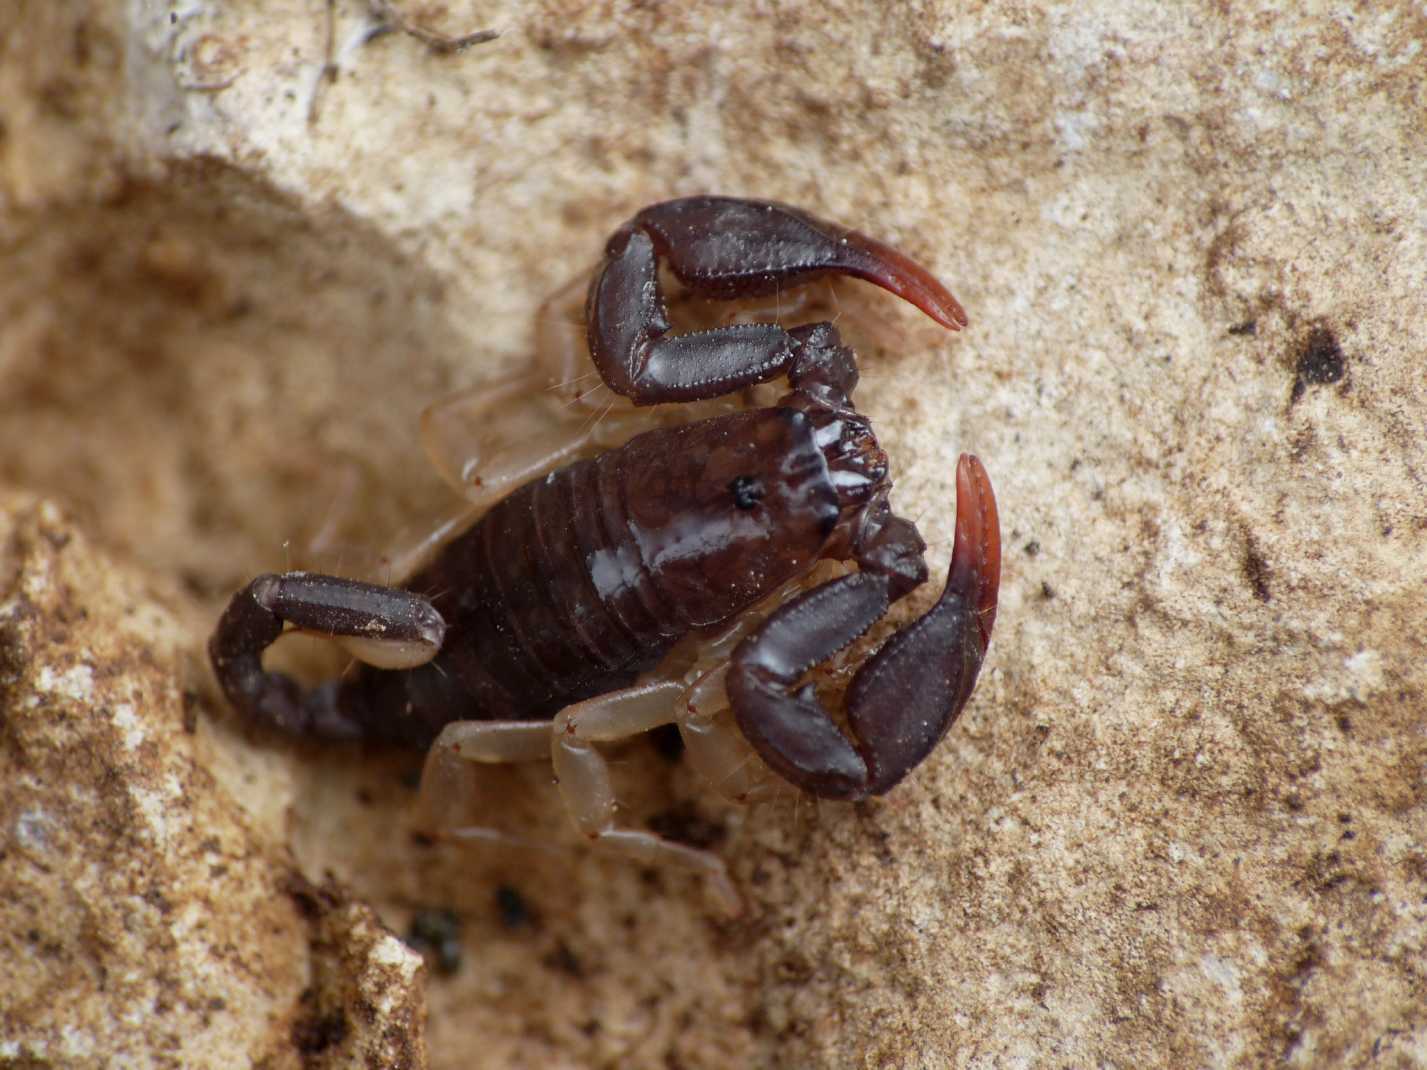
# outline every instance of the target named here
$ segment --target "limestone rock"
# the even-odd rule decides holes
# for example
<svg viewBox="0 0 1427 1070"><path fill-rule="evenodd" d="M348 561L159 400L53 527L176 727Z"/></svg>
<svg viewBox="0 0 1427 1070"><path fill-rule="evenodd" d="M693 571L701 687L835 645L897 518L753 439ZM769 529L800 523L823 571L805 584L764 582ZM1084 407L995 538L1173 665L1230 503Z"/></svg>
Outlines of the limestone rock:
<svg viewBox="0 0 1427 1070"><path fill-rule="evenodd" d="M421 961L361 905L341 902L341 892L311 893L279 840L280 825L247 811L234 796L283 788L282 778L267 773L260 784L205 726L200 695L185 685L188 631L166 604L174 592L153 589L96 551L53 503L10 493L0 514L0 651L0 725L6 757L0 807L4 823L0 942L6 966L0 1010L0 1059L5 1065L225 1067L242 1058L272 1066L363 1065L358 1054L390 1067L423 1067Z"/></svg>
<svg viewBox="0 0 1427 1070"><path fill-rule="evenodd" d="M116 4L26 0L0 42L0 476L4 497L3 948L0 1061L229 1066L234 1052L275 1065L420 1065L421 975L389 935L432 908L460 919L463 963L426 983L431 1066L807 1067L1427 1065L1427 379L1427 25L1411 3L1307 13L1266 5L791 5L402 2ZM527 359L540 303L593 262L607 233L644 202L711 190L783 199L886 237L944 277L971 313L971 330L949 338L865 287L835 290L865 358L859 395L895 465L898 504L946 560L955 454L977 451L998 489L1007 555L998 629L976 698L936 755L888 797L854 807L792 803L750 813L720 807L687 771L637 747L626 756L631 803L720 846L752 904L743 922L716 921L693 882L573 851L452 853L410 837L412 756L296 745L244 728L212 695L201 652L223 600L249 575L285 565L319 527L344 566L365 567L448 497L422 460L414 428L424 404ZM489 805L519 828L562 824L542 773L494 775ZM434 51L393 19L456 33L492 25L502 36L453 55Z"/></svg>

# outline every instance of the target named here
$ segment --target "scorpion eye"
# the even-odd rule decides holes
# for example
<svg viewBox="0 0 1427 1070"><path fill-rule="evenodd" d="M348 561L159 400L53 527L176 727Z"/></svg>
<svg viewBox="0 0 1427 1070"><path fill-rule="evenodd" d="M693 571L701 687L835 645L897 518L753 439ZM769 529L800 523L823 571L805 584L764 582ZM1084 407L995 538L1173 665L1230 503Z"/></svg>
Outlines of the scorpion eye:
<svg viewBox="0 0 1427 1070"><path fill-rule="evenodd" d="M764 497L766 492L762 484L757 478L749 476L738 476L729 484L729 490L733 496L735 506L741 510L751 510Z"/></svg>

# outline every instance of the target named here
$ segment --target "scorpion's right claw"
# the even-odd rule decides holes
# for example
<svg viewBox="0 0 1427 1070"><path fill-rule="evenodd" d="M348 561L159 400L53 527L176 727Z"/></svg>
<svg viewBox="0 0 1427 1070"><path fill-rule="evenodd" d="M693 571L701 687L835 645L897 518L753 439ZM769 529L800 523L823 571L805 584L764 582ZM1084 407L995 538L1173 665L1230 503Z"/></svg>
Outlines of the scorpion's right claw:
<svg viewBox="0 0 1427 1070"><path fill-rule="evenodd" d="M901 552L919 557L921 542L910 525L884 525L885 536L858 559L862 570L813 589L774 612L734 653L728 678L728 697L743 734L771 767L805 790L824 797L851 799L887 792L928 755L952 725L972 693L994 624L1000 571L999 527L995 500L986 471L975 456L962 455L957 471L958 499L955 543L946 587L931 610L893 635L856 674L846 696L851 741L838 729L811 686L798 686L806 671L863 635L906 588L893 568Z"/></svg>

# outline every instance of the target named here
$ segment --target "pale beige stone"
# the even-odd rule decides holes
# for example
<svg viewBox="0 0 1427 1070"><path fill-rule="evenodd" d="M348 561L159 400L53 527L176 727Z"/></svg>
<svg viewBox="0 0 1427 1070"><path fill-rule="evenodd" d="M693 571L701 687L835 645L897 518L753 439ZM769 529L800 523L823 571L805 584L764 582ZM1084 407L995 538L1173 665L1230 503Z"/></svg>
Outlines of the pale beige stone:
<svg viewBox="0 0 1427 1070"><path fill-rule="evenodd" d="M399 932L418 908L450 907L464 918L462 970L428 979L430 1065L585 1067L1423 1066L1427 1053L1427 24L1412 3L1301 10L1262 4L827 4L407 2L392 7L453 34L491 24L502 38L448 57L401 33L369 40L370 4L337 0L331 80L322 2L134 4L14 0L0 40L0 474L6 486L4 572L3 943L0 1062L296 1065L308 985L358 1029L309 1057L326 1066L420 1064L421 981L362 904ZM897 500L945 560L955 453L976 450L998 489L1007 553L999 627L977 697L934 758L883 801L731 811L640 747L626 757L633 805L715 825L752 911L738 924L715 921L694 883L570 851L452 853L410 840L408 757L293 746L237 725L205 681L202 643L227 594L253 572L285 565L326 517L337 517L333 566L364 568L446 494L420 459L415 418L428 400L525 359L538 303L593 262L608 230L651 199L711 190L785 199L893 240L941 274L971 312L971 330L950 338L855 285L837 291L866 348L860 394L900 475ZM519 827L559 827L557 804L533 772L492 775L487 798ZM533 914L498 912L497 886L516 889ZM298 886L325 906L304 917Z"/></svg>
<svg viewBox="0 0 1427 1070"><path fill-rule="evenodd" d="M281 840L281 816L241 802L271 791L291 799L291 782L276 769L243 769L243 756L201 714L202 700L187 682L191 630L168 605L183 598L167 583L150 584L96 550L53 502L9 491L0 510L0 647L5 775L0 790L3 979L0 983L0 1064L11 1066L218 1068L248 1061L274 1066L359 1065L369 1057L390 1068L421 1066L421 960L337 885L317 892L301 875Z"/></svg>

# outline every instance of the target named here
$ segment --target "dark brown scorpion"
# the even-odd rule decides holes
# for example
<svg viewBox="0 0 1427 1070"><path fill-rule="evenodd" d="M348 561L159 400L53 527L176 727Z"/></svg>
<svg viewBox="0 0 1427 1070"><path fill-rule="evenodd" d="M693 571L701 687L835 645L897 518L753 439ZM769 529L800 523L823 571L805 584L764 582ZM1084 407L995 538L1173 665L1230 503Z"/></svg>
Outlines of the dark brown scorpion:
<svg viewBox="0 0 1427 1070"><path fill-rule="evenodd" d="M557 467L569 450L544 450L530 477L448 542L400 589L300 571L258 577L234 597L209 644L216 675L231 704L248 716L295 734L394 742L429 749L422 794L439 808L468 762L514 762L550 758L575 823L589 838L640 858L701 869L730 907L738 901L719 857L616 823L614 791L598 745L675 722L693 761L729 796L744 797L761 783L747 745L780 777L822 798L855 799L888 791L929 754L953 723L973 690L996 615L1000 557L996 504L985 469L973 455L959 459L954 547L945 589L930 610L897 632L858 671L847 690L844 733L804 677L871 629L893 604L927 580L923 541L914 525L890 511L887 458L850 398L858 377L854 355L829 321L791 328L756 321L673 335L659 275L661 261L690 293L719 300L768 295L828 274L858 277L898 295L950 330L967 323L957 300L923 268L887 245L780 204L705 195L644 208L611 237L588 290L585 317L589 354L607 386L641 406L724 397L781 377L791 388L778 403L643 432L621 446ZM262 653L288 626L336 639L366 664L306 693L290 677L263 669Z"/></svg>

